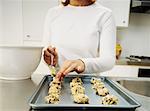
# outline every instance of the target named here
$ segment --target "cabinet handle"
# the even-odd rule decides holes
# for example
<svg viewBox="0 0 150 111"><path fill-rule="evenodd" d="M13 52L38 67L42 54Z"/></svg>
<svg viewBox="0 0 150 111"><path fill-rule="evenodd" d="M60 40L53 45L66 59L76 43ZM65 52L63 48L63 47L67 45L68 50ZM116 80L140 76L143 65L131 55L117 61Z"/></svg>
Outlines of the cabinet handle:
<svg viewBox="0 0 150 111"><path fill-rule="evenodd" d="M126 23L126 21L123 21L123 23Z"/></svg>
<svg viewBox="0 0 150 111"><path fill-rule="evenodd" d="M26 35L27 39L28 38L32 37L30 35Z"/></svg>

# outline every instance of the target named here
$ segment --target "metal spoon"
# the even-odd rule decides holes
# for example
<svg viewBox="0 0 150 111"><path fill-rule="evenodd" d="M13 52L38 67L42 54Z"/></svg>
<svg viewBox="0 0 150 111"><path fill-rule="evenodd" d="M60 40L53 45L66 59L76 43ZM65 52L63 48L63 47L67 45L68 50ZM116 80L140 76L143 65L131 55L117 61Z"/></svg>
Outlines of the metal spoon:
<svg viewBox="0 0 150 111"><path fill-rule="evenodd" d="M56 72L57 72L55 67L51 65L49 65L50 72L51 76L55 77L56 76Z"/></svg>

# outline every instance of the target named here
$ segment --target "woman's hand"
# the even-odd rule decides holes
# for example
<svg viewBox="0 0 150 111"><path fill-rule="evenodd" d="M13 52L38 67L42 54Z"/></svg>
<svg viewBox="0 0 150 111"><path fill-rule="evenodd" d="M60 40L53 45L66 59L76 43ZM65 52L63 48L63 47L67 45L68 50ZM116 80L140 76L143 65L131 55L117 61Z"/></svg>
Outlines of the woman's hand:
<svg viewBox="0 0 150 111"><path fill-rule="evenodd" d="M56 48L51 46L50 46L45 50L44 51L44 56L43 54L44 60L48 65L50 65L55 66L58 62L58 55L56 51Z"/></svg>
<svg viewBox="0 0 150 111"><path fill-rule="evenodd" d="M79 60L67 60L67 62L66 60L57 74L56 77L60 80L61 80L69 73L75 71L78 73L80 73L84 72L85 68L85 65L83 61Z"/></svg>

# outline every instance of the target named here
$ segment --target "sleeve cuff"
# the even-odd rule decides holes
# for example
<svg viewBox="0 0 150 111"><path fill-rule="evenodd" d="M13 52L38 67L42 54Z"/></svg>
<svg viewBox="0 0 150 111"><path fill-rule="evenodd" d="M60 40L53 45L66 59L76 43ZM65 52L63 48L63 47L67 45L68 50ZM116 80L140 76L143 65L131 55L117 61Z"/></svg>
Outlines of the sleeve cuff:
<svg viewBox="0 0 150 111"><path fill-rule="evenodd" d="M91 68L90 70L91 67L90 66L91 60L89 59L81 58L80 60L84 62L85 68L85 69L82 73L86 74L90 74L91 72Z"/></svg>

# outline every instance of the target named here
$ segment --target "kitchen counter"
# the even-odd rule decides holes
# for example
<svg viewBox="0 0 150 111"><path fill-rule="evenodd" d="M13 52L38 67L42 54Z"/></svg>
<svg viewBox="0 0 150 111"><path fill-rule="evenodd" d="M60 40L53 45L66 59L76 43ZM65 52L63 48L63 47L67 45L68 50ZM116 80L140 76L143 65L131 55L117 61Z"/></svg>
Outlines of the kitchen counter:
<svg viewBox="0 0 150 111"><path fill-rule="evenodd" d="M36 87L36 85L29 79L26 80L14 81L0 80L0 111L29 111L30 108L28 104L28 100L34 91Z"/></svg>
<svg viewBox="0 0 150 111"><path fill-rule="evenodd" d="M32 80L31 79L27 79L27 80L14 81L0 80L0 111L29 111L30 109L29 104L28 106L28 101L30 97L36 88L36 86ZM150 111L150 97L143 96L130 92L127 90L128 93L132 96L138 101L142 104L142 107L139 108L138 107L136 111Z"/></svg>

